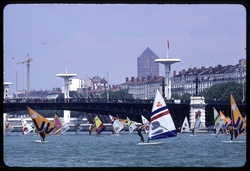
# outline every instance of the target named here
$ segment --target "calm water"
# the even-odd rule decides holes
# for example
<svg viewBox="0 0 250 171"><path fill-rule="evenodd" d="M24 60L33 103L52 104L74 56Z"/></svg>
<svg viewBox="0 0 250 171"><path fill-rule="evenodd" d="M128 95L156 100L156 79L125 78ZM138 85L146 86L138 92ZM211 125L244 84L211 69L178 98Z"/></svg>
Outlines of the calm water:
<svg viewBox="0 0 250 171"><path fill-rule="evenodd" d="M77 135L73 132L67 132L60 136L49 136L45 139L52 142L48 143L35 143L34 140L39 140L40 136L28 135L23 136L20 132L11 132L10 135L5 135L3 139L4 151L4 161L7 166L30 167L242 167L246 161L246 143L223 143L220 141L230 140L230 136L226 135L217 137L217 138L209 133L197 133L197 136L188 136L191 134L185 133L179 133L177 137L160 140L165 142L164 144L151 146L138 146L137 143L141 140L137 133L121 132L119 136L111 136L111 132L102 132L100 136L93 135L89 136L87 132L81 132ZM236 140L246 140L246 135L242 135ZM144 134L144 138L146 139L148 135Z"/></svg>

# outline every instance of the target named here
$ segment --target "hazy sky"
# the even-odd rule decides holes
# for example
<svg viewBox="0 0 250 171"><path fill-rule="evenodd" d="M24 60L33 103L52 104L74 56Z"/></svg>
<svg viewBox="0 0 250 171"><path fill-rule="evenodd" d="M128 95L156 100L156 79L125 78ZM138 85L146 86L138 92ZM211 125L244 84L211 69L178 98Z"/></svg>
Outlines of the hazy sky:
<svg viewBox="0 0 250 171"><path fill-rule="evenodd" d="M15 64L18 62L25 61L28 53L33 60L30 64L30 90L52 90L53 87L62 87L63 83L63 79L55 76L59 73L65 73L66 69L66 62L68 73L75 73L81 79L88 77L98 76L107 78L108 72L110 84L120 84L125 82L125 77L137 76L137 59L143 52L148 47L157 55L162 58L166 58L167 50L166 40L169 40L170 46L169 53L169 57L178 58L182 61L172 65L172 72L195 67L213 67L219 64L226 65L234 65L238 63L239 59L246 58L246 9L240 5L172 5L144 4L140 5L122 4L117 5L113 4L98 5L94 4L23 4L15 5L9 5L4 8L4 35L4 81L12 82L11 89L11 94L18 88L19 90L26 89L26 64ZM160 75L164 77L164 66L160 63ZM18 84L15 83L18 78Z"/></svg>

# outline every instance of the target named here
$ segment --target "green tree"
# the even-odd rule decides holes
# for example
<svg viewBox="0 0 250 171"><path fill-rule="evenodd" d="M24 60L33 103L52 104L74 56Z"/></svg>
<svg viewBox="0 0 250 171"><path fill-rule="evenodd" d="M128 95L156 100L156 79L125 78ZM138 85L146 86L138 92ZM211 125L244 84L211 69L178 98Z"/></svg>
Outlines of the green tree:
<svg viewBox="0 0 250 171"><path fill-rule="evenodd" d="M121 100L128 99L134 99L132 94L129 94L127 90L119 90L117 91L109 91L109 98L112 99L117 99ZM100 95L102 99L106 99L107 97L107 91L104 92L100 94L102 95Z"/></svg>
<svg viewBox="0 0 250 171"><path fill-rule="evenodd" d="M243 96L242 92L243 90L242 84L232 81L230 82L222 83L220 84L216 84L207 89L201 93L205 98L205 99L210 101L214 100L219 101L229 101L230 97L230 95L231 93L236 101L241 101Z"/></svg>

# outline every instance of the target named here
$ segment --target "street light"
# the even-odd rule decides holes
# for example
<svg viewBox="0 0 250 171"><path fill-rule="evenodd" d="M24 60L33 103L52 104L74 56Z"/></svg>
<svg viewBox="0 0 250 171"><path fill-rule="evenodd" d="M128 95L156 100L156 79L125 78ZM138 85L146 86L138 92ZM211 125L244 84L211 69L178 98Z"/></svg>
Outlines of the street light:
<svg viewBox="0 0 250 171"><path fill-rule="evenodd" d="M242 86L242 91L243 95L242 102L246 101L245 100L244 89L244 80L243 73L244 73L246 69L244 66L240 66L236 69L240 74Z"/></svg>

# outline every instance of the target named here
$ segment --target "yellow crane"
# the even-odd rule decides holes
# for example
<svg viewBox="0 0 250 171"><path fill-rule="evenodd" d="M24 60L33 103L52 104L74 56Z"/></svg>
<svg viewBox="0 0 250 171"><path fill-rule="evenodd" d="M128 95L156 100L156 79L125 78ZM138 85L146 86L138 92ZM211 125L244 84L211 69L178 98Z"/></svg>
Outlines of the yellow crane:
<svg viewBox="0 0 250 171"><path fill-rule="evenodd" d="M31 58L29 58L29 54L27 54L27 59L24 61L19 62L16 64L23 64L27 63L27 87L26 94L26 98L29 98L30 86L30 61L31 63L33 59Z"/></svg>

